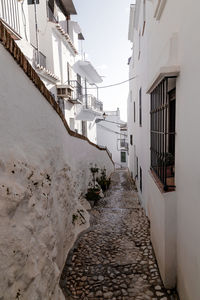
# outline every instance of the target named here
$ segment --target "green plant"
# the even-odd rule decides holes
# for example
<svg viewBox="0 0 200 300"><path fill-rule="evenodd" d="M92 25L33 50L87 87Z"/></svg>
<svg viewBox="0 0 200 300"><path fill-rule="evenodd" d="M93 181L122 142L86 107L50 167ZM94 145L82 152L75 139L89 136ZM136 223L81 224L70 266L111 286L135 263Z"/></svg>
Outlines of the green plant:
<svg viewBox="0 0 200 300"><path fill-rule="evenodd" d="M92 178L93 183L93 187L95 188L96 178L96 174L98 173L99 169L96 164L90 168L90 170L92 174L93 180Z"/></svg>
<svg viewBox="0 0 200 300"><path fill-rule="evenodd" d="M173 166L174 164L174 157L171 153L167 152L165 153L161 153L159 158L158 159L158 164L161 165L164 163L166 166Z"/></svg>
<svg viewBox="0 0 200 300"><path fill-rule="evenodd" d="M101 198L99 194L100 193L100 189L95 187L96 188L89 188L85 196L88 201L94 201L95 204L96 202L97 201Z"/></svg>
<svg viewBox="0 0 200 300"><path fill-rule="evenodd" d="M75 224L75 222L78 218L78 215L77 214L73 214L72 217L72 224Z"/></svg>
<svg viewBox="0 0 200 300"><path fill-rule="evenodd" d="M105 191L109 188L111 181L111 179L109 178L107 178L106 174L106 170L105 168L101 170L101 174L100 178L97 178L97 181L99 185L100 185L102 190Z"/></svg>

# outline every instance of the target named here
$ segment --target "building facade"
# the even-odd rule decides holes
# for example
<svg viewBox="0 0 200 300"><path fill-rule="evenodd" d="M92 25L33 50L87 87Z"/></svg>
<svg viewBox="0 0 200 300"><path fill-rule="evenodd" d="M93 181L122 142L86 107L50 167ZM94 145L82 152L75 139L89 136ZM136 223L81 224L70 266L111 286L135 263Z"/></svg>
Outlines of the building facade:
<svg viewBox="0 0 200 300"><path fill-rule="evenodd" d="M197 29L200 24L199 12L200 4L196 0L192 4L187 1L153 0L154 1L137 0L135 5L130 6L129 39L134 47L130 61L130 87L128 101L128 136L133 141L129 145L129 158L128 165L133 177L136 181L140 200L150 220L151 228L151 237L161 273L165 286L170 288L177 286L180 298L186 300L199 300L200 290L199 286L200 276L200 237L197 231L199 224L199 215L200 209L198 183L200 165L198 157L200 146L197 138L199 125L198 116L200 105L198 100L199 96L198 84L200 40L197 33Z"/></svg>
<svg viewBox="0 0 200 300"><path fill-rule="evenodd" d="M77 13L72 0L56 0L40 1L36 0L20 1L15 0L13 1L3 0L0 5L0 17L12 32L15 37L16 42L40 77L43 82L59 104L71 129L88 137L91 141L96 143L96 126L93 122L96 116L102 115L103 111L103 104L98 98L98 92L93 88L95 84L103 82L101 78L91 63L84 60L81 50L81 44L84 39L81 29L78 23L72 20L73 16Z"/></svg>
<svg viewBox="0 0 200 300"><path fill-rule="evenodd" d="M118 107L116 111L105 111L104 115L102 116L105 118L98 118L96 119L97 127L97 144L100 146L108 147L107 148L112 155L112 158L115 164L115 167L118 168L126 167L127 165L127 154L128 150L127 133L127 128L125 122L123 122L120 118L120 111Z"/></svg>

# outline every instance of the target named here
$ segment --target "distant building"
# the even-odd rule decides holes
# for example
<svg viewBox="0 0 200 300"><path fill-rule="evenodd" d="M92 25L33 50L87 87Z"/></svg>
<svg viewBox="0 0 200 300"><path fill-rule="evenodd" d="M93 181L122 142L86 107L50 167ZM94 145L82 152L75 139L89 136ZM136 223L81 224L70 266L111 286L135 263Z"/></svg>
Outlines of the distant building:
<svg viewBox="0 0 200 300"><path fill-rule="evenodd" d="M104 115L104 119L98 119L96 120L97 124L97 144L102 146L106 146L109 151L112 155L112 158L115 164L116 169L117 168L126 167L127 165L127 148L128 144L127 141L127 137L126 124L120 118L120 112L119 108L115 111L105 111Z"/></svg>
<svg viewBox="0 0 200 300"><path fill-rule="evenodd" d="M128 118L129 154L128 165L137 186L140 200L145 209L150 221L151 237L163 281L166 287L171 288L177 286L179 294L181 300L199 300L200 290L200 238L198 229L200 225L199 216L200 211L199 190L200 167L199 156L200 151L199 134L200 123L199 118L200 103L199 98L200 41L198 31L200 24L199 12L200 8L200 1L195 1L191 4L188 0L176 1L163 0L155 1L136 0L136 5L131 5L129 29L129 38L133 46L132 58L129 62L130 72L130 88L128 100Z"/></svg>

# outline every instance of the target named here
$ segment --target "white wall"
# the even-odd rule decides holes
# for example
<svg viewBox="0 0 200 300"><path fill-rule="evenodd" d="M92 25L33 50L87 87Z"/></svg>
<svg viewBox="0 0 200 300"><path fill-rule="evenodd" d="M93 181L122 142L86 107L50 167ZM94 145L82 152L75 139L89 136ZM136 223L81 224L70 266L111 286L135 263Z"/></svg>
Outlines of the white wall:
<svg viewBox="0 0 200 300"><path fill-rule="evenodd" d="M88 214L80 202L80 198L86 191L91 176L89 171L90 163L95 163L102 169L105 165L109 175L113 170L113 165L106 151L102 151L91 145L86 141L70 136L66 130L59 116L30 80L19 67L11 56L4 48L0 45L0 64L5 71L0 73L0 139L1 143L0 152L0 191L1 195L0 220L1 233L0 246L1 251L0 262L2 271L0 275L0 298L9 299L14 299L19 291L23 299L40 299L55 300L64 299L58 285L59 279L66 257L76 238L78 233L88 226ZM72 215L77 213L77 209L83 209L86 221L86 225L80 225L80 220L73 226L72 221ZM14 86L10 78L15 78Z"/></svg>
<svg viewBox="0 0 200 300"><path fill-rule="evenodd" d="M200 24L199 12L200 8L200 2L195 0L191 3L185 0L181 2L180 16L181 18L181 23L179 39L180 43L180 58L181 72L177 84L177 125L176 148L176 175L177 197L177 242L178 288L181 299L198 300L200 293L200 234L199 236L200 220L199 216L200 208L199 196L200 176L200 164L199 155L200 151L199 132L200 125L199 118L200 103L199 100L199 76L200 62L199 57L200 47L200 43L198 31Z"/></svg>
<svg viewBox="0 0 200 300"><path fill-rule="evenodd" d="M117 146L119 143L118 139L120 139L120 125L114 123L110 123L105 121L100 121L102 122L97 123L97 144L102 146L106 146L108 149L112 154L112 158L116 165L116 168L120 168L121 164L120 152ZM106 121L116 122L120 122L120 116L109 116L110 115L106 116Z"/></svg>
<svg viewBox="0 0 200 300"><path fill-rule="evenodd" d="M177 79L176 86L176 142L175 175L176 192L162 194L149 173L149 114L149 107L150 99L148 95L143 95L143 115L146 119L144 129L134 125L132 121L133 112L128 117L129 132L133 132L134 140L140 163L145 170L143 181L147 192L140 196L151 222L151 237L163 280L166 286L175 286L177 277L178 290L181 300L198 300L200 293L200 262L199 213L200 209L199 198L199 190L200 166L198 157L200 152L199 133L199 85L199 62L200 42L197 30L200 24L199 13L200 3L196 0L192 3L186 0L172 1L168 0L159 21L155 21L154 14L155 6L150 1L146 1L147 7L146 13L147 17L144 35L141 39L141 53L140 60L138 60L138 32L134 30L134 68L130 67L130 76L135 75L137 79L129 86L133 91L133 98L137 99L138 87L142 85L145 93L160 67L165 66L180 65L180 75ZM130 151L129 163L130 169L134 169L133 163L134 161L133 152ZM142 28L142 5L141 7L138 31ZM129 108L133 107L129 104Z"/></svg>
<svg viewBox="0 0 200 300"><path fill-rule="evenodd" d="M159 22L154 18L155 6L150 1L146 1L146 23L143 36L142 34L144 21L143 16L143 1L141 1L137 30L134 30L134 43L133 54L130 65L130 78L135 77L130 83L130 90L128 102L128 121L129 135L133 133L133 146L129 145L129 167L134 177L137 173L136 157L138 157L138 176L136 180L139 198L146 211L151 223L151 235L154 248L159 265L162 278L166 287L173 287L176 283L176 266L175 262L176 252L168 249L175 249L176 241L176 217L174 213L176 210L176 192L163 194L153 180L150 173L150 95L145 93L161 67L180 63L177 54L177 37L176 33L179 29L179 1L175 2L168 1ZM139 89L142 88L142 126L139 125ZM139 171L141 166L142 172L142 192L140 189L140 176ZM136 110L136 119L134 123L134 101ZM139 43L140 45L140 56L139 53Z"/></svg>

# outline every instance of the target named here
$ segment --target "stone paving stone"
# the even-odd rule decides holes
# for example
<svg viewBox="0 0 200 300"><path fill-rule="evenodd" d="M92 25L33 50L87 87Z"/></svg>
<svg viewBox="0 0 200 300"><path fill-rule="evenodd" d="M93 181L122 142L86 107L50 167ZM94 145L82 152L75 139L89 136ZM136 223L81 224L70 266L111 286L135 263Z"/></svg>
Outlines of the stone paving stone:
<svg viewBox="0 0 200 300"><path fill-rule="evenodd" d="M69 255L61 277L61 286L67 299L92 300L110 299L111 300L146 300L151 299L162 300L174 300L178 298L175 290L166 290L162 283L150 239L149 222L137 198L137 194L132 181L129 176L127 171L121 170L115 172L112 177L111 188L107 192L105 198L101 199L95 207L91 210L91 227L79 239L74 249Z"/></svg>

